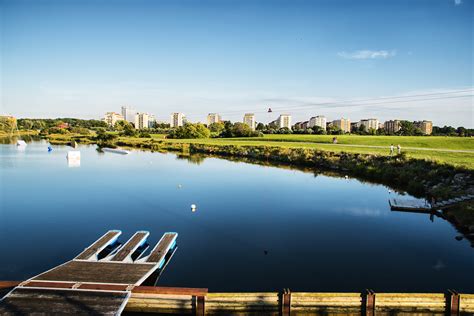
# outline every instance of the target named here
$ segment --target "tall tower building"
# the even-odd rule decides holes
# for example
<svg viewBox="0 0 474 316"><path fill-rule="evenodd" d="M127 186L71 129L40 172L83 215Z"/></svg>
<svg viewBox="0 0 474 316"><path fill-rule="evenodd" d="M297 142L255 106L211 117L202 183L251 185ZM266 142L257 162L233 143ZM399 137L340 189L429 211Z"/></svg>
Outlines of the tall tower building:
<svg viewBox="0 0 474 316"><path fill-rule="evenodd" d="M252 131L254 131L256 127L255 115L252 113L246 113L243 118L243 123L249 126L250 127Z"/></svg>
<svg viewBox="0 0 474 316"><path fill-rule="evenodd" d="M170 125L172 128L179 127L184 125L185 118L183 113L173 113L171 116Z"/></svg>
<svg viewBox="0 0 474 316"><path fill-rule="evenodd" d="M125 120L131 123L135 123L135 117L137 113L137 111L136 110L126 106L122 106L121 109L121 113L124 119Z"/></svg>

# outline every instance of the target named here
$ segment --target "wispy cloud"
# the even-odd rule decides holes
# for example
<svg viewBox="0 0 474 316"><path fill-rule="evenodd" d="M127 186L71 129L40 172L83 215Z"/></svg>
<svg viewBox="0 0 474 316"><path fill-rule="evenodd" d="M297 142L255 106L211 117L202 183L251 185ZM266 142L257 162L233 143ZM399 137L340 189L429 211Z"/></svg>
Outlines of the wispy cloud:
<svg viewBox="0 0 474 316"><path fill-rule="evenodd" d="M359 51L348 52L342 51L344 52L338 52L338 56L347 59L363 60L364 59L385 59L393 57L397 54L395 50L358 50Z"/></svg>
<svg viewBox="0 0 474 316"><path fill-rule="evenodd" d="M457 6L462 4L462 0L454 0L454 4Z"/></svg>

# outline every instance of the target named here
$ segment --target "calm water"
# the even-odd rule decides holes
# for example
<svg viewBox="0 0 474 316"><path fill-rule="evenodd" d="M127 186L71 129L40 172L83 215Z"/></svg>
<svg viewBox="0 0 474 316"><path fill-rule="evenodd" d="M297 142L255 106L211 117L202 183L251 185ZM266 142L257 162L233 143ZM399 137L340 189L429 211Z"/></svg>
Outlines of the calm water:
<svg viewBox="0 0 474 316"><path fill-rule="evenodd" d="M215 158L206 158L198 164L167 154L134 151L126 156L109 153L99 154L93 146L79 148L82 156L80 166L69 167L65 157L69 147L53 146L53 152L47 153L47 142L29 143L25 151L20 151L13 145L0 145L0 254L0 280L19 280L27 278L72 258L108 229L123 230L123 241L138 229L151 231L150 242L156 242L165 231L178 231L178 250L160 280L159 285L174 286L206 287L214 291L252 291L275 290L287 287L295 291L359 291L367 287L379 291L443 291L449 287L466 292L474 292L474 251L466 241L455 241L457 233L449 223L437 218L431 223L428 215L391 212L386 201L395 194L383 186L363 183L355 179L345 179L285 169L232 162ZM197 212L191 212L190 204L197 204Z"/></svg>

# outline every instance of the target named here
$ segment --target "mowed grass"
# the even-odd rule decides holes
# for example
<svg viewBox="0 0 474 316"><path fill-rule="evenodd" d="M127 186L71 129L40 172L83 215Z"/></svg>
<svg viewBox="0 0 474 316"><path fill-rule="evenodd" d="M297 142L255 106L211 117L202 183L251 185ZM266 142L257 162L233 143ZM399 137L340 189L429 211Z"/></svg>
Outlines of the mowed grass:
<svg viewBox="0 0 474 316"><path fill-rule="evenodd" d="M382 146L389 147L392 143L396 147L399 143L402 147L409 147L435 149L469 150L474 150L474 138L464 137L423 136L372 136L350 135L339 135L335 136L331 135L297 135L292 134L288 135L266 135L260 140L265 141L305 142L322 143L332 143L332 138L337 136L338 144L375 146ZM232 140L241 140L241 138L236 138Z"/></svg>
<svg viewBox="0 0 474 316"><path fill-rule="evenodd" d="M213 139L165 139L169 142L217 145L258 146L270 146L300 148L308 148L336 152L359 153L364 154L389 155L389 147L392 143L395 145L400 144L403 150L408 156L413 158L431 160L452 165L463 167L470 169L474 169L474 152L455 152L443 151L443 149L454 150L474 150L473 143L474 139L469 138L447 137L420 137L386 136L364 136L342 135L338 136L338 144L332 144L332 135L267 135L262 138L235 138ZM153 139L163 139L165 135L153 135ZM142 138L136 138L137 143L146 140ZM415 148L427 148L432 150L420 150ZM346 146L348 145L357 145L357 147ZM374 147L369 146L381 146L384 148Z"/></svg>

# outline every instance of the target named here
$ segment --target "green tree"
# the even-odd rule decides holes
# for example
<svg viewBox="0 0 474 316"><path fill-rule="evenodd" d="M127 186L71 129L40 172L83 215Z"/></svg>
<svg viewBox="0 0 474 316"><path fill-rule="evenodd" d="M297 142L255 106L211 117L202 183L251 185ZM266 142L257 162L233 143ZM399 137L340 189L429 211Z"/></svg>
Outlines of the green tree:
<svg viewBox="0 0 474 316"><path fill-rule="evenodd" d="M114 141L117 137L117 135L109 133L103 128L101 128L97 130L96 135L94 139L95 139L99 146L103 147L108 146L113 146L113 139Z"/></svg>
<svg viewBox="0 0 474 316"><path fill-rule="evenodd" d="M32 121L28 119L24 119L22 120L18 120L18 124L20 129L31 130L33 127L33 121Z"/></svg>
<svg viewBox="0 0 474 316"><path fill-rule="evenodd" d="M209 138L211 133L207 127L200 123L192 124L194 123L187 123L185 125L172 130L171 131L168 135L167 138L184 139Z"/></svg>
<svg viewBox="0 0 474 316"><path fill-rule="evenodd" d="M216 123L213 123L208 126L208 128L210 131L210 132L218 134L218 135L222 133L222 132L225 128L224 124L220 122Z"/></svg>
<svg viewBox="0 0 474 316"><path fill-rule="evenodd" d="M252 130L248 125L243 123L238 122L234 124L233 123L232 132L232 137L248 137L252 136Z"/></svg>
<svg viewBox="0 0 474 316"><path fill-rule="evenodd" d="M136 130L133 126L133 125L127 122L128 123L123 125L123 129L120 135L127 136L131 137L136 136Z"/></svg>
<svg viewBox="0 0 474 316"><path fill-rule="evenodd" d="M313 134L317 134L320 135L325 134L325 132L323 128L319 126L316 125L312 127L313 133Z"/></svg>
<svg viewBox="0 0 474 316"><path fill-rule="evenodd" d="M133 127L128 121L122 120L118 120L120 121L115 122L113 129L117 131L122 131L124 130L126 126Z"/></svg>

